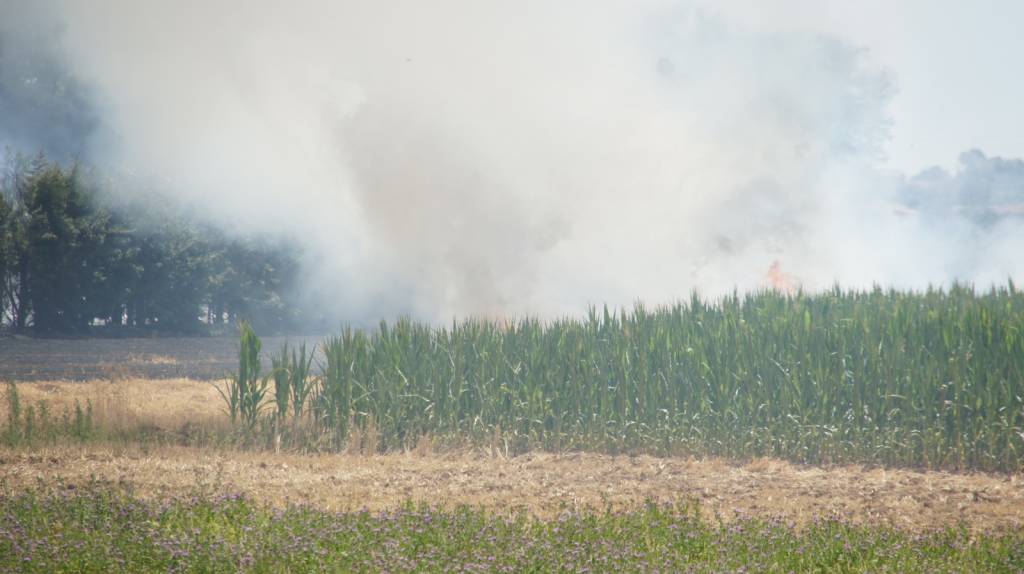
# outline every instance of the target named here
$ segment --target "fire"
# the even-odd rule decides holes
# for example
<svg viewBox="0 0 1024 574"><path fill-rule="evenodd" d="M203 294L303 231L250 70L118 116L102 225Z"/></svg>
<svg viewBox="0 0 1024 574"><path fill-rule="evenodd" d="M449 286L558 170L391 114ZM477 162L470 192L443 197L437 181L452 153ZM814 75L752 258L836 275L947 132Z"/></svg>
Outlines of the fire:
<svg viewBox="0 0 1024 574"><path fill-rule="evenodd" d="M796 292L799 286L797 278L783 271L781 265L780 261L776 260L771 265L766 276L773 289L786 294L792 294Z"/></svg>

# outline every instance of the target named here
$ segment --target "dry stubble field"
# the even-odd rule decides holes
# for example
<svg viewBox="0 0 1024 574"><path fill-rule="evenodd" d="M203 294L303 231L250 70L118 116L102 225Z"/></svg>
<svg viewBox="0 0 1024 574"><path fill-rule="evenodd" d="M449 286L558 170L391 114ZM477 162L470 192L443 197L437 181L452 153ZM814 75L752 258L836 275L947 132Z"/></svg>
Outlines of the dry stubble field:
<svg viewBox="0 0 1024 574"><path fill-rule="evenodd" d="M707 518L776 517L802 525L818 517L839 516L855 523L889 525L911 530L929 530L963 524L976 531L993 531L1024 524L1024 481L1018 474L958 473L853 466L811 467L766 458L745 462L571 453L532 453L511 458L483 450L439 450L425 444L410 452L371 456L356 454L307 455L248 452L217 448L93 444L0 451L0 480L6 489L17 491L43 483L80 485L93 480L130 485L141 497L158 498L197 490L243 493L255 500L278 506L301 502L325 510L391 509L411 500L450 507L466 504L496 510L523 510L542 518L551 517L565 509L631 509L649 500L668 502L698 500ZM91 401L97 424L111 429L156 428L172 433L188 424L225 425L220 396L209 383L185 379L128 379L81 382L53 381L22 382L18 386L23 404L46 400L55 411L78 402Z"/></svg>

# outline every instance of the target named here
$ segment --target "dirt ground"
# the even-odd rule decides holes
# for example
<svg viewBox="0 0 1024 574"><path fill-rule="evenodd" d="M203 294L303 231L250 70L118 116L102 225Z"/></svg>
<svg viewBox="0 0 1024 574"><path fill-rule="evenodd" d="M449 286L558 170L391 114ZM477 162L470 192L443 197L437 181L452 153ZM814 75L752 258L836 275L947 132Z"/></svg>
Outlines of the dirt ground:
<svg viewBox="0 0 1024 574"><path fill-rule="evenodd" d="M61 380L85 381L97 379L139 378L156 379L188 378L205 380L222 378L238 367L238 341L236 337L199 337L48 339L0 336L0 380L30 381ZM271 355L287 342L292 345L304 342L310 350L320 342L321 338L310 336L262 337L264 369L269 369Z"/></svg>
<svg viewBox="0 0 1024 574"><path fill-rule="evenodd" d="M130 484L140 496L158 497L190 494L195 491L240 492L262 502L278 505L301 503L329 510L385 509L411 500L446 506L466 504L499 510L524 509L540 517L550 517L565 509L628 509L649 500L665 502L698 500L707 517L776 516L802 525L817 517L840 516L859 523L883 524L914 530L947 527L962 521L975 531L991 531L1024 524L1024 480L1019 476L925 472L848 467L830 468L803 467L776 460L761 460L739 466L718 460L693 460L575 454L561 455L537 453L507 459L478 453L410 453L368 457L351 455L311 456L167 448L154 452L93 447L14 452L0 450L0 482L7 490L60 481L78 486L92 479Z"/></svg>
<svg viewBox="0 0 1024 574"><path fill-rule="evenodd" d="M912 529L931 529L963 522L974 530L985 531L1024 524L1024 475L970 474L884 469L853 466L826 468L795 465L779 460L760 460L740 465L721 460L536 453L506 459L486 452L432 452L426 447L410 453L368 457L356 454L313 456L164 447L149 451L138 447L88 446L14 451L0 449L0 488L15 489L61 481L77 485L95 479L131 484L141 496L186 495L198 488L241 493L270 504L304 503L331 510L385 509L410 500L449 506L467 504L496 509L521 509L548 518L567 508L626 509L650 500L665 502L698 500L707 517L729 519L739 515L777 516L801 524L816 518L836 515L861 523L885 524ZM80 383L53 381L18 383L22 406L46 400L53 412L91 400L98 425L126 428L153 425L173 430L187 421L204 425L226 425L222 401L212 384L185 379L163 380L124 379ZM0 408L6 413L6 393L0 392Z"/></svg>

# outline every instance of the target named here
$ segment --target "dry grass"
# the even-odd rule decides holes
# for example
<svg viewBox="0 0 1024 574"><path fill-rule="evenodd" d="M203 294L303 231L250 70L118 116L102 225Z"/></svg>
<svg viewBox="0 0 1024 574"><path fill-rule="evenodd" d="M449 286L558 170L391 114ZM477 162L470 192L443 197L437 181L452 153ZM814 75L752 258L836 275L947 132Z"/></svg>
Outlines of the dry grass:
<svg viewBox="0 0 1024 574"><path fill-rule="evenodd" d="M166 355L157 354L135 353L131 353L126 357L126 361L132 364L151 365L176 365L180 363L176 358Z"/></svg>
<svg viewBox="0 0 1024 574"><path fill-rule="evenodd" d="M379 456L359 456L376 439L372 430L366 437L353 432L348 454L312 456L167 447L99 445L0 451L0 482L13 489L61 479L79 483L95 478L130 483L143 496L182 494L202 483L221 490L241 491L258 500L277 505L300 501L330 510L391 508L409 499L446 505L469 504L495 509L525 508L540 516L551 516L564 507L629 508L649 499L663 501L698 499L711 517L731 518L738 513L782 516L799 524L820 516L837 514L860 523L880 523L915 529L949 526L961 521L980 531L1024 523L1024 481L1020 475L943 473L847 466L834 468L806 467L772 459L760 459L741 465L718 460L538 453L509 458L498 435L488 450L439 453L430 437L423 437L408 453ZM96 424L108 430L129 431L142 428L178 429L187 423L223 429L227 424L220 396L210 384L183 379L165 380L116 379L81 383L51 381L18 384L23 405L47 401L54 413L91 400Z"/></svg>
<svg viewBox="0 0 1024 574"><path fill-rule="evenodd" d="M49 381L18 383L17 388L23 405L35 405L44 400L54 414L74 409L76 401L84 407L88 402L92 404L94 421L99 428L116 433L125 433L144 428L177 429L188 423L208 427L219 428L226 424L221 398L212 384L185 379L156 380L134 379L122 379L115 377L109 380L83 382ZM6 414L6 393L0 393L0 406Z"/></svg>
<svg viewBox="0 0 1024 574"><path fill-rule="evenodd" d="M478 452L429 453L422 451L381 456L334 455L310 456L164 447L152 450L95 447L42 449L27 453L0 450L0 479L10 490L60 480L80 484L93 478L132 485L143 498L185 494L201 485L216 491L242 492L259 501L276 505L303 503L329 510L390 509L410 499L446 506L469 504L498 510L524 508L541 517L551 517L564 508L626 509L650 501L699 500L709 517L729 519L739 515L780 516L801 525L820 516L838 515L860 523L887 524L917 531L954 525L961 521L977 532L1024 524L1024 481L1020 476L871 469L855 466L831 468L804 467L777 460L760 460L741 466L719 460L665 459L650 457L616 457L592 454L557 455L540 453L511 458L495 457Z"/></svg>

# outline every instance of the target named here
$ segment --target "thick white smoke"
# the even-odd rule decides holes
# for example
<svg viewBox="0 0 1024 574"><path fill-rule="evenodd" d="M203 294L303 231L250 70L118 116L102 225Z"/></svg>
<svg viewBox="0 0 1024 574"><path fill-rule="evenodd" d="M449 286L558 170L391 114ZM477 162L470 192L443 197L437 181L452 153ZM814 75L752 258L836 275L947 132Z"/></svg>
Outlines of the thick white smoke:
<svg viewBox="0 0 1024 574"><path fill-rule="evenodd" d="M877 169L888 128L889 79L863 51L833 39L808 34L755 32L718 13L682 2L411 0L354 1L186 0L175 2L51 0L52 16L63 28L60 56L93 96L100 125L90 141L91 155L185 200L230 229L280 232L298 238L308 247L306 286L336 316L355 322L403 313L434 320L461 315L556 314L581 311L588 303L665 302L698 290L708 295L763 286L774 261L809 288L877 283L916 287L953 280L1000 281L1020 271L1021 225L1011 222L985 232L954 212L941 222L900 206L907 182Z"/></svg>

